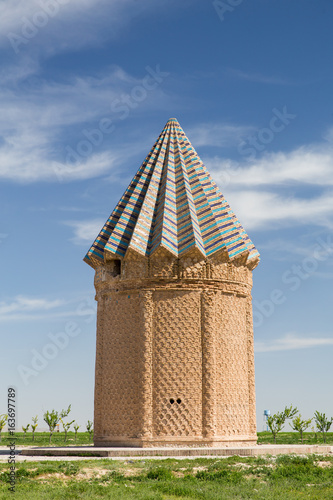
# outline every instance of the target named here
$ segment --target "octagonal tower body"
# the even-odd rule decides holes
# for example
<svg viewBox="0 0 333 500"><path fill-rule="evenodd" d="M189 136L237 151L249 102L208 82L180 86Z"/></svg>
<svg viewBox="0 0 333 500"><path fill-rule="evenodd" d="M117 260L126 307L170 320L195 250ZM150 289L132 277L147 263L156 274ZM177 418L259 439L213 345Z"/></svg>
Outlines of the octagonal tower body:
<svg viewBox="0 0 333 500"><path fill-rule="evenodd" d="M259 262L259 254L187 138L176 119L170 119L85 257L85 261L95 269L96 298L98 302L94 424L94 444L100 446L133 446L254 444L256 440L255 396L252 303L251 299L252 271Z"/></svg>

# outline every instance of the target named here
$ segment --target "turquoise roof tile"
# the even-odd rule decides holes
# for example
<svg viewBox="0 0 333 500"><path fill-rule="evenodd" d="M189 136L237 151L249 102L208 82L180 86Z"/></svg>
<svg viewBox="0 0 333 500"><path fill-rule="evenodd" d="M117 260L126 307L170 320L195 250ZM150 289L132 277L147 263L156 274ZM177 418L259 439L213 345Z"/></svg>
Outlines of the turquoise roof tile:
<svg viewBox="0 0 333 500"><path fill-rule="evenodd" d="M98 261L103 262L106 253L112 258L124 257L130 249L148 257L161 246L167 249L176 256L182 255L195 247L205 257L225 249L232 260L242 255L246 256L247 262L258 261L259 254L191 144L176 119L170 119L167 123L154 145L94 242L84 260L94 267Z"/></svg>

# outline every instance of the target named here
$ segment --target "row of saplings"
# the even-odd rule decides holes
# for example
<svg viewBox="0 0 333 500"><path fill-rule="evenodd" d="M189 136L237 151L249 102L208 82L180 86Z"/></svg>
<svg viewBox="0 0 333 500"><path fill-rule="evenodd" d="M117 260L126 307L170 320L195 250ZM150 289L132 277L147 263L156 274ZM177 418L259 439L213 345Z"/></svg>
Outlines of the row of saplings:
<svg viewBox="0 0 333 500"><path fill-rule="evenodd" d="M64 441L67 442L67 434L73 424L75 436L75 444L77 437L77 433L80 427L74 420L65 422L64 420L69 414L71 410L71 405L69 405L67 409L60 412L54 410L44 412L43 418L47 425L49 429L49 444L51 444L51 439L53 434L57 427L61 422L65 435ZM32 436L32 442L35 438L35 434L38 424L38 416L34 416L36 417L32 417L32 424L29 423L25 426L21 426L24 433L24 437L31 426ZM1 441L1 433L6 424L8 417L7 413L0 415L0 443ZM89 434L89 441L91 441L93 433L93 422L89 420L86 425L86 429Z"/></svg>
<svg viewBox="0 0 333 500"><path fill-rule="evenodd" d="M267 417L267 424L273 435L274 443L276 443L277 434L281 431L287 419L291 420L290 426L295 431L300 433L301 441L303 444L303 432L306 431L314 420L317 430L323 434L323 440L326 444L326 435L330 428L333 422L333 418L328 419L325 414L315 411L313 418L304 421L296 406L295 409L292 405L286 408L282 411Z"/></svg>
<svg viewBox="0 0 333 500"><path fill-rule="evenodd" d="M303 432L306 431L314 419L317 430L323 434L323 440L326 444L326 435L330 428L333 422L333 418L328 419L325 414L315 411L313 418L305 420L304 421L296 406L295 408L291 405L282 411L267 417L267 424L273 435L275 444L277 435L281 431L287 419L291 420L291 428L295 431L300 433L301 441L303 444ZM65 443L67 440L67 434L73 424L75 435L75 443L77 438L77 433L80 427L74 420L66 422L64 420L69 414L71 410L71 404L67 409L60 412L54 410L45 412L43 418L49 429L49 444L51 444L52 435L61 421L65 435ZM33 423L22 427L25 436L31 424L32 436L33 442L38 424L38 416L32 418ZM4 414L0 416L0 442L1 440L1 432L5 426L9 415ZM93 432L93 423L89 419L86 425L86 429L89 434L89 441L91 440Z"/></svg>

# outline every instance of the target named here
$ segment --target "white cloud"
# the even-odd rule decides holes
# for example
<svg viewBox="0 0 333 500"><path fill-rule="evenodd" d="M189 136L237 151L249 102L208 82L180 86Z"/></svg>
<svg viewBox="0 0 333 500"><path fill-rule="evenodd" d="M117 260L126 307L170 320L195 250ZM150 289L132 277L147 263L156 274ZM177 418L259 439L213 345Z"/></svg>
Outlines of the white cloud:
<svg viewBox="0 0 333 500"><path fill-rule="evenodd" d="M0 175L5 178L21 182L55 181L63 182L77 180L82 180L97 177L111 170L114 165L114 157L111 153L107 153L94 154L87 159L72 164L64 162L51 161L33 154L24 156L22 153L21 162L17 154L15 158L10 153L8 157L0 152L0 161L3 161L5 168L0 170Z"/></svg>
<svg viewBox="0 0 333 500"><path fill-rule="evenodd" d="M238 162L217 157L202 158L205 164L240 220L247 229L278 228L283 224L287 226L306 224L311 224L332 229L333 225L333 198L332 194L333 178L333 149L330 143L322 141L322 143L310 144L289 152L266 153L259 159L251 162L244 160ZM308 190L313 186L313 194Z"/></svg>
<svg viewBox="0 0 333 500"><path fill-rule="evenodd" d="M207 146L228 147L238 145L243 137L255 131L255 127L249 126L240 126L228 124L204 123L187 130L186 133L189 139L194 147Z"/></svg>
<svg viewBox="0 0 333 500"><path fill-rule="evenodd" d="M75 221L67 221L64 223L74 229L74 237L70 240L76 244L84 244L91 245L94 241L98 235L105 223L105 219L89 219L91 220Z"/></svg>
<svg viewBox="0 0 333 500"><path fill-rule="evenodd" d="M294 83L291 80L284 77L265 75L257 73L252 73L243 71L237 69L229 68L226 70L226 74L239 79L260 83L266 84L279 85L290 85Z"/></svg>
<svg viewBox="0 0 333 500"><path fill-rule="evenodd" d="M329 129L324 137L328 142L333 143L333 127Z"/></svg>
<svg viewBox="0 0 333 500"><path fill-rule="evenodd" d="M96 314L96 306L95 302L92 298L90 292L85 296L80 292L76 292L75 296L65 299L57 299L51 300L43 298L31 297L20 295L15 297L10 301L0 301L0 322L8 322L37 321L42 320L47 321L71 317L86 318L87 323L91 321L90 318ZM73 310L73 305L77 306ZM65 291L63 295L67 295Z"/></svg>
<svg viewBox="0 0 333 500"><path fill-rule="evenodd" d="M12 64L2 65L0 68L0 80L1 86L9 85L14 86L19 82L31 76L38 74L40 68L38 62L33 60L28 57L22 57L20 60L20 64L17 64L17 61L13 61Z"/></svg>
<svg viewBox="0 0 333 500"><path fill-rule="evenodd" d="M65 301L59 300L49 300L41 298L35 298L18 295L13 301L9 302L0 301L0 315L6 315L10 313L17 312L47 311L51 309L57 308L63 305Z"/></svg>
<svg viewBox="0 0 333 500"><path fill-rule="evenodd" d="M279 152L266 154L256 161L252 163L246 162L231 162L228 160L216 158L205 158L205 163L217 182L225 182L227 179L233 187L240 186L253 186L297 184L311 184L321 186L333 185L333 148L324 143L320 145L314 145L304 146L288 153Z"/></svg>
<svg viewBox="0 0 333 500"><path fill-rule="evenodd" d="M333 227L333 193L326 193L309 199L305 198L289 197L272 192L251 190L233 191L229 190L229 192L224 194L241 223L247 229L264 229L268 227L271 229L276 229L282 226L288 226L308 224L331 228Z"/></svg>
<svg viewBox="0 0 333 500"><path fill-rule="evenodd" d="M0 40L0 44L14 50L16 54L20 55L25 52L29 52L33 57L37 57L41 54L49 56L61 51L74 50L84 46L100 45L104 40L126 34L125 28L132 20L158 9L165 4L166 0L157 3L151 0L84 0L4 0L0 5L0 30L3 35Z"/></svg>
<svg viewBox="0 0 333 500"><path fill-rule="evenodd" d="M0 92L0 178L9 179L18 182L26 182L86 179L98 176L115 168L118 160L124 161L134 152L124 144L119 144L111 151L105 151L105 141L109 140L118 122L124 118L118 108L112 107L123 94L130 94L133 88L142 84L142 80L148 73L145 67L142 72L142 78L137 78L125 72L122 68L114 66L105 74L95 78L87 77L76 78L67 83L36 81L28 86L29 78L23 87L12 86L4 87ZM148 91L146 100L136 104L136 109L132 110L128 109L128 114L138 113L142 107L146 110L158 100L163 103L163 92L157 85L156 89ZM101 131L101 122L107 120L108 128ZM78 148L83 140L89 149ZM76 140L69 142L74 133ZM87 133L90 137L87 143ZM95 135L91 138L92 130Z"/></svg>
<svg viewBox="0 0 333 500"><path fill-rule="evenodd" d="M291 256L304 257L313 257L313 241L310 243L304 242L302 247L301 242L299 242L296 244L291 241L279 238L275 239L271 239L261 243L260 248L263 250L273 251L281 257L281 260L286 260L290 261ZM312 233L312 240L314 236Z"/></svg>
<svg viewBox="0 0 333 500"><path fill-rule="evenodd" d="M309 232L304 235L295 242L279 237L270 239L260 243L261 250L266 250L272 252L274 255L274 260L287 261L291 262L295 260L299 261L300 258L314 258L322 261L327 260L327 266L333 266L333 259L332 262L328 259L328 249L332 247L333 250L331 239L331 232L323 231L321 229ZM317 275L320 273L313 273L313 275ZM325 244L322 243L324 240Z"/></svg>
<svg viewBox="0 0 333 500"><path fill-rule="evenodd" d="M292 333L286 335L280 339L276 339L270 342L255 342L255 352L258 353L265 352L282 351L309 348L327 346L333 346L333 337L302 337Z"/></svg>

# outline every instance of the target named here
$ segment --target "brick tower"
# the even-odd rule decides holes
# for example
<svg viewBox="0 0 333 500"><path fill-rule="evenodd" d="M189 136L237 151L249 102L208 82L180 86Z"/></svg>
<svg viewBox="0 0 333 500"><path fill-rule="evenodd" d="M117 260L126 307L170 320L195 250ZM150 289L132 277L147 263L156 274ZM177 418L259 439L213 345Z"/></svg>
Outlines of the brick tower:
<svg viewBox="0 0 333 500"><path fill-rule="evenodd" d="M259 254L192 146L176 119L170 119L88 252L84 260L95 269L96 299L98 303L94 417L95 433L94 441L96 446L121 446L202 445L211 446L252 444L256 442L255 394L252 307L251 299L252 271L259 263Z"/></svg>

